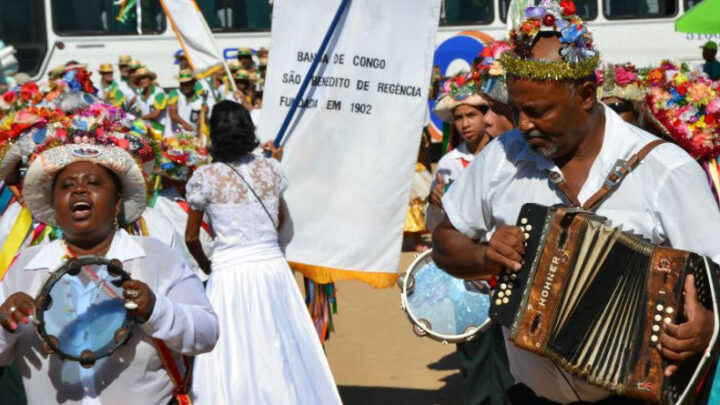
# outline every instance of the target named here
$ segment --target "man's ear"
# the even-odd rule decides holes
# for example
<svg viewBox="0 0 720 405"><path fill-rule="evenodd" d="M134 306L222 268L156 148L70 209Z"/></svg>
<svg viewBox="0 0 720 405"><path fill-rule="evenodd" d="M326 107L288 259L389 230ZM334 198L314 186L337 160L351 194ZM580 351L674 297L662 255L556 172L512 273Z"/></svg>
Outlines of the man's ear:
<svg viewBox="0 0 720 405"><path fill-rule="evenodd" d="M589 111L596 105L597 97L597 85L591 81L587 80L579 84L576 93L577 100L585 111Z"/></svg>

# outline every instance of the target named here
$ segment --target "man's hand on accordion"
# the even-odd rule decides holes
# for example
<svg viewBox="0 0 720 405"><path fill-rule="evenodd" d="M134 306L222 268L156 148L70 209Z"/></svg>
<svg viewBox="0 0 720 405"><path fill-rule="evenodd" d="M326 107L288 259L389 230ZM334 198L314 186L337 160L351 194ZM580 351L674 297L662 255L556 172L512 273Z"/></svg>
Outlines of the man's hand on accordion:
<svg viewBox="0 0 720 405"><path fill-rule="evenodd" d="M485 256L485 270L495 275L499 274L504 267L518 272L521 268L525 251L525 240L523 232L520 227L512 226L500 226L496 230L487 245Z"/></svg>
<svg viewBox="0 0 720 405"><path fill-rule="evenodd" d="M693 276L689 275L685 280L684 289L684 314L687 321L681 324L664 324L663 334L657 347L663 357L674 364L669 365L665 370L665 375L669 376L677 370L677 364L682 362L705 350L709 343L713 332L713 312L704 307L698 300Z"/></svg>

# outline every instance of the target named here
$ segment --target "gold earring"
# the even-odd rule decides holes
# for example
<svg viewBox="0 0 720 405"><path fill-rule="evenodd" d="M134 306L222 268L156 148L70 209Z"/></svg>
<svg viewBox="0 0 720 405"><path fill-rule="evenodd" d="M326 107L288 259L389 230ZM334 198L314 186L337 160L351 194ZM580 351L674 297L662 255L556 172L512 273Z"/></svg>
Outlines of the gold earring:
<svg viewBox="0 0 720 405"><path fill-rule="evenodd" d="M114 219L114 226L116 229L119 228L119 223L117 215Z"/></svg>

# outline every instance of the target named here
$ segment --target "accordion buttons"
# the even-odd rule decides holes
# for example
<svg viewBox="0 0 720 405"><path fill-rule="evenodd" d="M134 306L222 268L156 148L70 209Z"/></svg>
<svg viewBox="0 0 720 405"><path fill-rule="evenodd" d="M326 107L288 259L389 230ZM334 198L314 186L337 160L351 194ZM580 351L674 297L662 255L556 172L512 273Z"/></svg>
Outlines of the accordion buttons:
<svg viewBox="0 0 720 405"><path fill-rule="evenodd" d="M656 322L660 322L662 320L662 316L660 315L655 315L654 319Z"/></svg>
<svg viewBox="0 0 720 405"><path fill-rule="evenodd" d="M517 279L518 276L516 275L518 274L512 273L510 276L511 279L513 280Z"/></svg>
<svg viewBox="0 0 720 405"><path fill-rule="evenodd" d="M524 235L524 237L526 240L529 239L530 235L529 233L525 232Z"/></svg>
<svg viewBox="0 0 720 405"><path fill-rule="evenodd" d="M653 333L654 332L659 332L660 328L660 326L656 324L652 326Z"/></svg>
<svg viewBox="0 0 720 405"><path fill-rule="evenodd" d="M509 299L510 298L506 297L502 299L503 304L505 304L509 303Z"/></svg>
<svg viewBox="0 0 720 405"><path fill-rule="evenodd" d="M502 299L496 299L495 304L499 306L500 305L502 305Z"/></svg>
<svg viewBox="0 0 720 405"><path fill-rule="evenodd" d="M664 319L664 323L671 323L672 321L673 320L669 317L667 317Z"/></svg>
<svg viewBox="0 0 720 405"><path fill-rule="evenodd" d="M512 290L509 289L505 291L505 295L509 297L511 295L512 291Z"/></svg>
<svg viewBox="0 0 720 405"><path fill-rule="evenodd" d="M521 218L521 220L520 221L522 225L524 225L528 223L528 219L526 218Z"/></svg>
<svg viewBox="0 0 720 405"><path fill-rule="evenodd" d="M529 232L533 229L532 225L529 224L525 226L525 230Z"/></svg>
<svg viewBox="0 0 720 405"><path fill-rule="evenodd" d="M666 310L666 311L668 314L672 314L674 311L675 310L671 307L668 307Z"/></svg>
<svg viewBox="0 0 720 405"><path fill-rule="evenodd" d="M658 336L656 335L652 335L650 338L650 339L652 343L656 343L658 340Z"/></svg>
<svg viewBox="0 0 720 405"><path fill-rule="evenodd" d="M498 298L503 298L505 296L504 292L500 291L502 292L498 292Z"/></svg>
<svg viewBox="0 0 720 405"><path fill-rule="evenodd" d="M664 307L662 304L658 304L656 307L656 308L658 312L663 311Z"/></svg>
<svg viewBox="0 0 720 405"><path fill-rule="evenodd" d="M507 284L503 283L500 285L500 289L502 290L506 290L507 288Z"/></svg>

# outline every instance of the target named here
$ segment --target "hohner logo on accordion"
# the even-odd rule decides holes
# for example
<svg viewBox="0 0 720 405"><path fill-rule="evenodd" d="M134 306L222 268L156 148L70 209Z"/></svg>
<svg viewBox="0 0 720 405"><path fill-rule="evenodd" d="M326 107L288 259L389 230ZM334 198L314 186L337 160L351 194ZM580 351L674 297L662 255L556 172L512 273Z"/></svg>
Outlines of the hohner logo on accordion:
<svg viewBox="0 0 720 405"><path fill-rule="evenodd" d="M490 319L509 328L511 341L517 346L548 358L563 369L611 392L651 402L682 402L691 397L716 351L717 333L713 337L710 350L679 365L679 370L671 377L664 377L665 362L656 348L664 322L684 323L682 292L685 276L694 275L700 303L714 310L718 288L717 265L706 258L689 252L655 245L606 224L605 218L570 207L547 207L528 203L522 207L518 224L525 231L526 245L525 263L517 274L507 270L501 274L490 311Z"/></svg>

